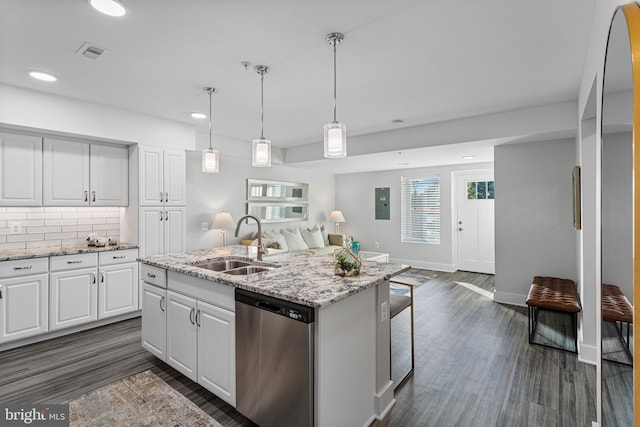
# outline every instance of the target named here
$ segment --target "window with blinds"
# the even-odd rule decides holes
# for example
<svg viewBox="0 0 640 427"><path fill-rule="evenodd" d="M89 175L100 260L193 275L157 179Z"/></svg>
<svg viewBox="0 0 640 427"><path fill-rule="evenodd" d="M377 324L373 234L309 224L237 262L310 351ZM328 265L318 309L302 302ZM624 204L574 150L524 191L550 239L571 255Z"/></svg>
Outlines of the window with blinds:
<svg viewBox="0 0 640 427"><path fill-rule="evenodd" d="M440 179L437 177L419 178L413 177L401 177L401 241L415 243L440 244Z"/></svg>

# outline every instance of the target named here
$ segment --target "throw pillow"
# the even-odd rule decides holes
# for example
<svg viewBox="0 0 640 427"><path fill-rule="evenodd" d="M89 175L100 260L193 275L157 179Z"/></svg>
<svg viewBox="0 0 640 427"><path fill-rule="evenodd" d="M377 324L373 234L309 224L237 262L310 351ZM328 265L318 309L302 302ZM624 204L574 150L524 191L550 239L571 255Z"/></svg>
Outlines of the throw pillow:
<svg viewBox="0 0 640 427"><path fill-rule="evenodd" d="M285 240L289 251L300 251L309 249L307 245L303 239L298 228L294 229L296 230L291 231L283 229L281 231L282 237L283 235Z"/></svg>
<svg viewBox="0 0 640 427"><path fill-rule="evenodd" d="M300 229L300 233L308 248L321 248L325 246L323 237L319 227L317 225L310 229Z"/></svg>
<svg viewBox="0 0 640 427"><path fill-rule="evenodd" d="M286 251L289 250L287 243L284 236L280 233L274 230L267 230L262 232L263 236L262 235L263 240L267 240L277 242L282 250Z"/></svg>
<svg viewBox="0 0 640 427"><path fill-rule="evenodd" d="M324 242L324 246L329 246L329 244L328 233L324 224L322 224L321 226L320 224L320 229Z"/></svg>

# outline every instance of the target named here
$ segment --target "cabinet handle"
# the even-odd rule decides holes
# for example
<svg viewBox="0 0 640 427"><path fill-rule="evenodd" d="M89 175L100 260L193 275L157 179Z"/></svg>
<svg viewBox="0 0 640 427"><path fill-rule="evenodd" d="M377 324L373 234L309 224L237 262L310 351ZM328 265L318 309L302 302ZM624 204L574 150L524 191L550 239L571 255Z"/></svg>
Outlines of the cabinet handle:
<svg viewBox="0 0 640 427"><path fill-rule="evenodd" d="M165 307L163 307L163 302L165 302L165 298L166 297L162 296L160 302L160 307L161 311L165 312Z"/></svg>
<svg viewBox="0 0 640 427"><path fill-rule="evenodd" d="M160 201L161 203L165 201L163 199L164 194L163 192L160 192Z"/></svg>
<svg viewBox="0 0 640 427"><path fill-rule="evenodd" d="M195 322L193 318L194 317L195 309L196 308L191 308L189 316L190 323L194 325L195 325Z"/></svg>
<svg viewBox="0 0 640 427"><path fill-rule="evenodd" d="M168 219L168 211L165 211L165 221L168 221L169 217Z"/></svg>
<svg viewBox="0 0 640 427"><path fill-rule="evenodd" d="M104 283L105 275L104 277L104 272L100 272L100 282L103 283Z"/></svg>
<svg viewBox="0 0 640 427"><path fill-rule="evenodd" d="M200 326L201 310L197 310L196 315L196 323L199 328Z"/></svg>
<svg viewBox="0 0 640 427"><path fill-rule="evenodd" d="M24 266L18 266L14 267L14 270L27 270L32 268L32 266L31 265L28 265Z"/></svg>
<svg viewBox="0 0 640 427"><path fill-rule="evenodd" d="M164 197L164 201L165 203L169 202L168 197L168 192L165 192L164 195L165 195Z"/></svg>
<svg viewBox="0 0 640 427"><path fill-rule="evenodd" d="M116 259L123 259L127 257L125 255L121 255L119 256L114 256L111 258Z"/></svg>
<svg viewBox="0 0 640 427"><path fill-rule="evenodd" d="M96 190L92 191L92 202L95 202L96 200L96 191L94 191Z"/></svg>
<svg viewBox="0 0 640 427"><path fill-rule="evenodd" d="M84 191L84 201L87 202L89 201L88 196L88 191Z"/></svg>
<svg viewBox="0 0 640 427"><path fill-rule="evenodd" d="M92 273L93 281L92 279L92 284L96 284L97 280L96 273Z"/></svg>
<svg viewBox="0 0 640 427"><path fill-rule="evenodd" d="M164 220L163 219L163 211L160 211L160 221Z"/></svg>
<svg viewBox="0 0 640 427"><path fill-rule="evenodd" d="M151 278L156 278L156 275L151 273L147 273L147 276Z"/></svg>
<svg viewBox="0 0 640 427"><path fill-rule="evenodd" d="M66 264L79 264L83 262L83 260L71 260L66 262L68 263Z"/></svg>
<svg viewBox="0 0 640 427"><path fill-rule="evenodd" d="M0 285L0 299L4 298L3 297L2 291L2 287Z"/></svg>

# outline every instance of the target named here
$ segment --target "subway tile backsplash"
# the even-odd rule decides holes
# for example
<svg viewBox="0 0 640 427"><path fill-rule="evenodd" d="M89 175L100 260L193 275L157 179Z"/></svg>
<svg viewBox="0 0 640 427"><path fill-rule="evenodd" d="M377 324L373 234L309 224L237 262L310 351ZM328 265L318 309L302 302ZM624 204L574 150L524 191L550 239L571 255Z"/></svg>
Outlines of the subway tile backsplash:
<svg viewBox="0 0 640 427"><path fill-rule="evenodd" d="M91 233L95 233L100 236L120 238L120 207L40 207L26 208L8 207L0 209L0 250L17 249L24 249L64 245L85 244L87 235ZM12 229L12 224L21 230L16 232Z"/></svg>

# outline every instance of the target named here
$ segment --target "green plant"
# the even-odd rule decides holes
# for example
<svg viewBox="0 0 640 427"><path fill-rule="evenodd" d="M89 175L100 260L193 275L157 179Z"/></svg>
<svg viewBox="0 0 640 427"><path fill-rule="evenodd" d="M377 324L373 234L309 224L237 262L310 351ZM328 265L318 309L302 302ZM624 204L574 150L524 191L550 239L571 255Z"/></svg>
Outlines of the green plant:
<svg viewBox="0 0 640 427"><path fill-rule="evenodd" d="M343 254L339 254L336 259L337 262L341 269L342 269L346 272L348 272L358 267L358 264L356 263L351 262L347 260L345 255Z"/></svg>

